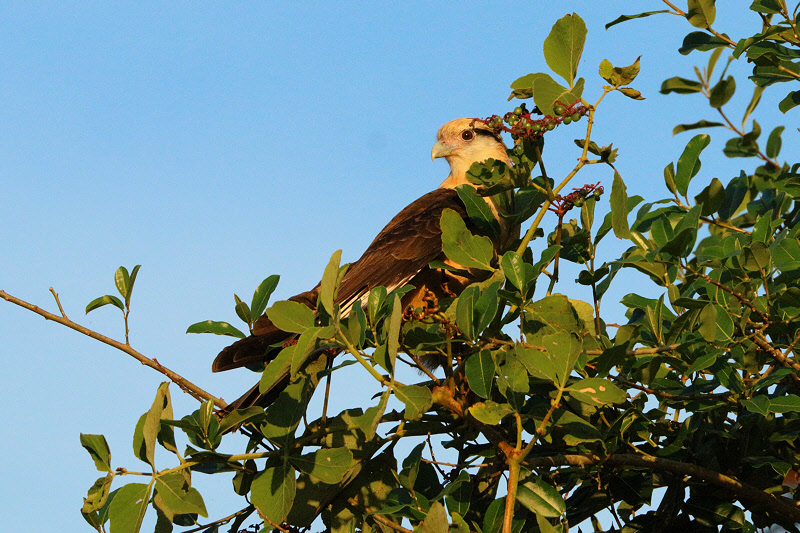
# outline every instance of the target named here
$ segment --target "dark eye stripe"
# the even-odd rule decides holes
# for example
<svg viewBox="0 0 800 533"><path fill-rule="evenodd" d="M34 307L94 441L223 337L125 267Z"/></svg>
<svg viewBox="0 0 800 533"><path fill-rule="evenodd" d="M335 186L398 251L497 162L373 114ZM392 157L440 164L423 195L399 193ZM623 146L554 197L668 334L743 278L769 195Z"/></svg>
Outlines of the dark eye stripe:
<svg viewBox="0 0 800 533"><path fill-rule="evenodd" d="M499 135L492 131L484 129L473 129L474 133L478 135L488 136L493 138L499 142L503 142Z"/></svg>

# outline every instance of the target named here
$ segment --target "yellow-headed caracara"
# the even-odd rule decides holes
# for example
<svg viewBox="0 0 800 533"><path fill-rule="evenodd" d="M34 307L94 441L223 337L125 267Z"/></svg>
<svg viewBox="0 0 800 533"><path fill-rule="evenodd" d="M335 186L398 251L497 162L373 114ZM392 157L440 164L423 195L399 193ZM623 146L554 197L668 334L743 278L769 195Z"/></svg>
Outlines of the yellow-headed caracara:
<svg viewBox="0 0 800 533"><path fill-rule="evenodd" d="M384 227L357 261L351 264L340 284L338 300L342 314L347 315L354 304L363 305L370 291L375 287L384 286L389 293L407 284L413 285L415 289L405 294L402 301L403 306L424 307L422 299L426 291L432 291L439 297L443 297L442 283L447 282L448 291L459 293L469 281L441 270L429 268L429 263L436 260L449 262L442 251L440 219L444 209L452 209L469 223L465 207L454 188L467 183L466 173L473 163L491 159L508 162L506 148L500 136L480 122L467 118L452 120L441 127L431 153L432 160L443 156L450 165L450 174L437 189L419 198L403 209ZM278 329L264 314L255 322L251 336L236 342L222 351L214 360L212 370L216 372L269 362L278 354L281 344L296 336ZM229 406L228 411L253 405L268 406L288 382L288 375L271 390L260 393L257 385ZM518 228L512 229L500 215L501 207L487 196L486 200L498 220L502 235L494 244L496 253L511 240L518 236ZM313 289L288 299L316 308L319 285Z"/></svg>

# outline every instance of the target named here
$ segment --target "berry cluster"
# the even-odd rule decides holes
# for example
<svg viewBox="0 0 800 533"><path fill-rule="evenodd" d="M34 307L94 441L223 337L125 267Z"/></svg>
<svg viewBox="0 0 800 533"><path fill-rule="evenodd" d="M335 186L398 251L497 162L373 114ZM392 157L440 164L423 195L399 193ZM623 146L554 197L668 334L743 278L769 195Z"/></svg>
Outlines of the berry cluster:
<svg viewBox="0 0 800 533"><path fill-rule="evenodd" d="M537 107L532 111L527 111L525 103L503 116L493 115L481 121L498 133L502 131L510 133L514 138L538 139L547 131L551 131L560 124L568 124L579 121L583 115L588 114L588 108L578 100L570 105L566 105L559 101L556 101L551 114L539 119L532 118L533 114L543 115Z"/></svg>
<svg viewBox="0 0 800 533"><path fill-rule="evenodd" d="M586 198L593 196L596 200L604 193L604 189L599 182L593 185L587 184L580 188L573 189L573 191L565 196L557 195L553 201L549 210L555 213L560 217L563 217L565 213L569 211L573 206L582 207Z"/></svg>

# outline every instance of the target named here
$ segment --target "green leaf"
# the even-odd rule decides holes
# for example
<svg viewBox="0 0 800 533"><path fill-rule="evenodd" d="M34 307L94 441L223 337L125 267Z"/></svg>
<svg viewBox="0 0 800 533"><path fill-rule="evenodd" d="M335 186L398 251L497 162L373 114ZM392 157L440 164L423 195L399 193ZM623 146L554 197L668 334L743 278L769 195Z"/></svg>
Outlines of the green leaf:
<svg viewBox="0 0 800 533"><path fill-rule="evenodd" d="M623 85L627 85L634 81L640 70L640 66L639 62L642 56L638 56L633 64L625 67L615 67L607 60L605 59L600 63L599 72L602 78L617 88ZM633 98L640 99L636 98L637 90L635 94L629 94L624 89L619 89L625 94Z"/></svg>
<svg viewBox="0 0 800 533"><path fill-rule="evenodd" d="M202 497L197 490L189 486L182 472L174 472L156 477L156 498L161 501L159 507L167 507L163 511L173 514L184 514L195 513L204 517L208 516Z"/></svg>
<svg viewBox="0 0 800 533"><path fill-rule="evenodd" d="M487 237L479 236L473 236L466 227L464 220L454 211L450 209L445 209L442 214L440 223L442 231L442 244L444 252L451 261L465 268L477 268L490 271L494 270L490 263L494 255L492 243Z"/></svg>
<svg viewBox="0 0 800 533"><path fill-rule="evenodd" d="M674 163L670 162L664 169L665 184L667 188L671 194L675 194L676 190L675 181L675 172Z"/></svg>
<svg viewBox="0 0 800 533"><path fill-rule="evenodd" d="M753 75L749 78L759 86L767 86L778 83L795 81L800 73L800 62L785 61L778 61L778 65L760 65L753 68Z"/></svg>
<svg viewBox="0 0 800 533"><path fill-rule="evenodd" d="M787 394L789 395L776 397L770 399L770 407L771 411L779 414L789 412L800 412L800 396L792 394Z"/></svg>
<svg viewBox="0 0 800 533"><path fill-rule="evenodd" d="M571 396L580 401L589 405L596 406L623 403L626 398L626 393L610 381L606 379L598 378L587 378L578 381L569 386L567 389Z"/></svg>
<svg viewBox="0 0 800 533"><path fill-rule="evenodd" d="M235 311L237 315L241 320L249 325L253 321L254 317L252 317L249 306L238 297L238 295L234 294L235 304Z"/></svg>
<svg viewBox="0 0 800 533"><path fill-rule="evenodd" d="M619 173L615 169L610 198L612 227L616 236L621 239L625 239L630 238L631 234L627 219L628 212L627 207L628 200L627 193L627 189Z"/></svg>
<svg viewBox="0 0 800 533"><path fill-rule="evenodd" d="M266 311L268 317L271 322L282 331L296 333L302 333L315 326L315 318L314 311L305 305L294 301L285 300L276 302Z"/></svg>
<svg viewBox="0 0 800 533"><path fill-rule="evenodd" d="M489 326L496 316L499 307L498 294L499 288L503 283L502 279L492 283L482 290L474 308L475 312L474 320L476 332L480 334Z"/></svg>
<svg viewBox="0 0 800 533"><path fill-rule="evenodd" d="M781 8L780 3L776 0L754 0L750 7L751 10L754 11L767 14L775 14L781 12Z"/></svg>
<svg viewBox="0 0 800 533"><path fill-rule="evenodd" d="M111 501L108 512L111 525L111 533L137 533L140 529L150 499L151 485L136 483L130 483L113 492L109 497Z"/></svg>
<svg viewBox="0 0 800 533"><path fill-rule="evenodd" d="M745 198L749 189L748 182L748 178L745 172L741 171L739 177L732 179L726 188L725 195L725 199L718 211L719 216L723 221L728 220L737 213Z"/></svg>
<svg viewBox="0 0 800 533"><path fill-rule="evenodd" d="M748 117L750 116L760 102L761 96L765 88L763 87L755 86L752 98L747 107L743 116L742 123L742 130L745 130Z"/></svg>
<svg viewBox="0 0 800 533"><path fill-rule="evenodd" d="M369 294L367 302L367 313L369 321L372 325L376 324L379 319L379 313L382 309L387 295L387 289L383 286L379 286L372 289Z"/></svg>
<svg viewBox="0 0 800 533"><path fill-rule="evenodd" d="M97 479L87 492L87 496L84 500L81 512L85 516L107 506L111 483L115 477L114 473L109 471L105 476Z"/></svg>
<svg viewBox="0 0 800 533"><path fill-rule="evenodd" d="M641 95L641 92L635 89L628 87L622 87L618 89L619 92L628 97L635 100L642 100L646 99ZM608 162L613 162L612 160Z"/></svg>
<svg viewBox="0 0 800 533"><path fill-rule="evenodd" d="M724 80L720 80L710 91L709 103L712 108L719 109L729 102L735 92L736 87L735 78L732 76L728 76L728 78Z"/></svg>
<svg viewBox="0 0 800 533"><path fill-rule="evenodd" d="M770 399L764 395L757 395L750 399L742 400L742 404L748 411L766 416L770 413Z"/></svg>
<svg viewBox="0 0 800 533"><path fill-rule="evenodd" d="M98 471L107 472L111 472L110 459L110 450L107 441L103 435L84 434L80 433L80 443L90 454Z"/></svg>
<svg viewBox="0 0 800 533"><path fill-rule="evenodd" d="M291 365L290 369L291 377L294 378L317 347L317 340L331 338L335 333L335 329L332 325L325 327L317 327L311 328L302 333L298 339L293 351Z"/></svg>
<svg viewBox="0 0 800 533"><path fill-rule="evenodd" d="M549 518L553 518L561 516L566 512L566 504L563 498L557 489L537 476L528 475L521 479L517 491L517 501L531 511L541 516Z"/></svg>
<svg viewBox="0 0 800 533"><path fill-rule="evenodd" d="M470 507L473 488L472 478L466 471L462 470L459 474L457 478L446 487L443 492L447 508L451 515L457 514L463 515L467 513Z"/></svg>
<svg viewBox="0 0 800 533"><path fill-rule="evenodd" d="M530 375L535 378L547 380L555 383L558 379L558 372L556 368L555 361L544 349L526 347L521 344L516 344L515 350L518 360L524 365Z"/></svg>
<svg viewBox="0 0 800 533"><path fill-rule="evenodd" d="M697 203L702 205L701 216L710 216L718 211L725 201L725 189L721 182L716 178L713 178L710 184L699 194L695 196L695 200Z"/></svg>
<svg viewBox="0 0 800 533"><path fill-rule="evenodd" d="M259 391L263 394L270 391L278 382L285 378L290 371L296 345L291 345L282 349L274 359L270 363L266 365L262 374L259 385Z"/></svg>
<svg viewBox="0 0 800 533"><path fill-rule="evenodd" d="M280 278L278 275L271 275L262 281L254 292L250 308L251 314L253 319L260 317L264 312L268 304L269 299L277 286Z"/></svg>
<svg viewBox="0 0 800 533"><path fill-rule="evenodd" d="M394 390L395 395L405 406L405 411L404 418L407 420L417 420L430 408L433 402L431 391L427 388L415 385L395 385Z"/></svg>
<svg viewBox="0 0 800 533"><path fill-rule="evenodd" d="M495 371L495 363L489 350L484 350L472 355L466 360L465 367L465 374L471 390L481 397L486 399L490 397Z"/></svg>
<svg viewBox="0 0 800 533"><path fill-rule="evenodd" d="M660 93L665 94L673 93L684 94L700 93L703 87L700 82L678 77L673 77L662 82Z"/></svg>
<svg viewBox="0 0 800 533"><path fill-rule="evenodd" d="M444 506L439 502L434 502L431 506L423 522L419 527L415 528L415 531L419 533L449 533L449 525L446 512Z"/></svg>
<svg viewBox="0 0 800 533"><path fill-rule="evenodd" d="M785 232L770 245L770 250L776 267L782 271L786 271L800 268L800 244L796 238L787 237Z"/></svg>
<svg viewBox="0 0 800 533"><path fill-rule="evenodd" d="M772 130L768 138L766 149L766 156L772 159L779 155L782 145L781 134L785 128L785 126L778 126Z"/></svg>
<svg viewBox="0 0 800 533"><path fill-rule="evenodd" d="M715 0L688 0L688 10L686 17L690 24L698 28L704 29L710 27L714 22L716 14L715 4Z"/></svg>
<svg viewBox="0 0 800 533"><path fill-rule="evenodd" d="M115 273L115 284L118 291L128 305L130 299L130 276L127 270L124 266L120 266Z"/></svg>
<svg viewBox="0 0 800 533"><path fill-rule="evenodd" d="M728 43L722 38L711 35L705 32L692 32L685 37L682 45L679 49L679 53L683 55L687 55L695 50L702 51L707 51L722 47L728 46Z"/></svg>
<svg viewBox="0 0 800 533"><path fill-rule="evenodd" d="M468 215L471 220L479 229L479 231L492 239L498 239L501 234L499 223L485 199L477 194L475 187L468 184L463 184L455 188L460 200L464 203Z"/></svg>
<svg viewBox="0 0 800 533"><path fill-rule="evenodd" d="M573 90L562 86L545 73L536 73L527 75L515 81L511 86L514 90L509 98L533 98L536 106L546 114L552 113L555 102L559 101L566 105L571 105L581 97L584 84L584 78L577 79Z"/></svg>
<svg viewBox="0 0 800 533"><path fill-rule="evenodd" d="M476 332L474 322L475 306L479 297L480 291L478 285L470 285L464 289L458 297L456 304L456 325L461 333L465 337L472 342L476 339Z"/></svg>
<svg viewBox="0 0 800 533"><path fill-rule="evenodd" d="M264 409L257 406L251 406L246 408L234 410L222 419L219 424L219 432L223 434L233 427L240 425L254 418L264 416Z"/></svg>
<svg viewBox="0 0 800 533"><path fill-rule="evenodd" d="M226 322L222 322L208 320L196 323L188 327L186 333L210 333L234 337L242 339L247 336L237 328Z"/></svg>
<svg viewBox="0 0 800 533"><path fill-rule="evenodd" d="M557 74L564 78L569 87L573 87L578 67L586 39L587 31L585 23L576 13L565 15L554 24L548 36L545 40L543 48L545 59L549 67Z"/></svg>
<svg viewBox="0 0 800 533"><path fill-rule="evenodd" d="M671 12L668 10L661 10L657 11L645 12L634 15L621 15L616 19L610 22L605 25L605 29L607 30L611 27L620 23L640 18L648 17L656 14L669 13Z"/></svg>
<svg viewBox="0 0 800 533"><path fill-rule="evenodd" d="M779 104L779 110L784 114L791 109L799 105L800 105L800 91L791 91Z"/></svg>
<svg viewBox="0 0 800 533"><path fill-rule="evenodd" d="M169 405L168 382L162 382L159 386L155 398L149 411L142 417L137 425L134 436L133 446L134 452L138 458L150 464L155 471L154 457L156 440L160 429L162 415Z"/></svg>
<svg viewBox="0 0 800 533"><path fill-rule="evenodd" d="M387 348L388 362L391 367L388 369L393 376L396 360L400 345L399 339L402 326L402 318L403 312L401 299L399 295L395 294L393 300L392 310L389 320L389 328L387 340Z"/></svg>
<svg viewBox="0 0 800 533"><path fill-rule="evenodd" d="M105 295L92 300L86 307L86 314L98 308L108 304L112 304L124 312L126 308L120 299L114 296L109 295Z"/></svg>
<svg viewBox="0 0 800 533"><path fill-rule="evenodd" d="M319 300L329 315L334 316L335 298L338 291L338 284L340 269L339 267L341 258L342 250L340 249L333 253L324 271L320 287ZM297 331L299 334L303 331Z"/></svg>
<svg viewBox="0 0 800 533"><path fill-rule="evenodd" d="M469 413L476 419L482 423L489 425L497 425L504 417L513 413L513 409L507 404L501 404L488 400L485 402L478 402L469 407Z"/></svg>
<svg viewBox="0 0 800 533"><path fill-rule="evenodd" d="M294 456L290 458L292 465L299 470L326 484L332 484L339 483L348 472L353 464L353 454L349 449L342 447L336 448L323 448L308 454L303 455L298 457Z"/></svg>
<svg viewBox="0 0 800 533"><path fill-rule="evenodd" d="M501 266L506 279L519 290L523 298L527 297L535 281L536 274L533 265L526 262L514 251L508 251L503 256L501 262Z"/></svg>
<svg viewBox="0 0 800 533"><path fill-rule="evenodd" d="M283 461L281 464L267 468L256 476L251 485L251 501L259 513L275 524L280 524L284 522L292 506L296 492L296 482L295 471L287 461Z"/></svg>
<svg viewBox="0 0 800 533"><path fill-rule="evenodd" d="M141 265L135 265L130 274L129 279L128 299L127 302L129 305L132 292L133 288Z"/></svg>
<svg viewBox="0 0 800 533"><path fill-rule="evenodd" d="M700 171L700 153L710 144L710 137L706 134L699 134L691 139L687 144L681 156L678 160L676 170L675 181L677 190L680 195L686 196L691 179Z"/></svg>

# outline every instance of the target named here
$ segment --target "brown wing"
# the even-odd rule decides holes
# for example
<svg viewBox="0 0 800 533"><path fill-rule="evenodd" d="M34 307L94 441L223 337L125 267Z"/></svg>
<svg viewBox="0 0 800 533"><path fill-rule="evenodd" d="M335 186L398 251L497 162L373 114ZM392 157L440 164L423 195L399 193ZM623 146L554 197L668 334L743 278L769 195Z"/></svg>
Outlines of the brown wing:
<svg viewBox="0 0 800 533"><path fill-rule="evenodd" d="M449 208L466 217L466 211L456 192L451 189L437 189L421 197L399 212L376 237L361 257L350 266L340 286L338 299L344 314L348 313L354 303L366 297L371 289L378 286L385 286L389 292L408 283L442 253L440 220L443 210ZM213 362L212 370L216 372L268 362L274 358L281 344L291 339L294 335L278 330L264 314L254 325L253 336L239 341L224 349ZM318 287L291 298L312 308L316 306Z"/></svg>
<svg viewBox="0 0 800 533"><path fill-rule="evenodd" d="M367 296L372 288L383 285L390 292L408 283L442 253L440 218L445 208L454 209L462 218L466 216L465 208L454 189L437 189L417 199L397 214L378 235L359 259L350 266L339 288L338 299L343 313L348 313L354 304Z"/></svg>
<svg viewBox="0 0 800 533"><path fill-rule="evenodd" d="M433 277L428 265L433 259L443 259L441 239L440 217L444 209L454 209L461 217L466 217L466 210L454 189L436 189L413 202L397 214L376 237L361 257L350 266L340 286L338 298L343 314L347 314L354 304L362 301L374 287L383 286L390 292L408 283L419 284L428 283ZM257 320L253 330L254 335L236 342L222 351L215 359L211 370L217 372L245 366L257 365L270 362L278 353L284 343L294 338L294 334L283 332L273 325L264 314ZM228 411L251 405L269 405L289 381L287 376L268 391L260 395L257 385L229 406ZM314 309L319 286L291 298Z"/></svg>

